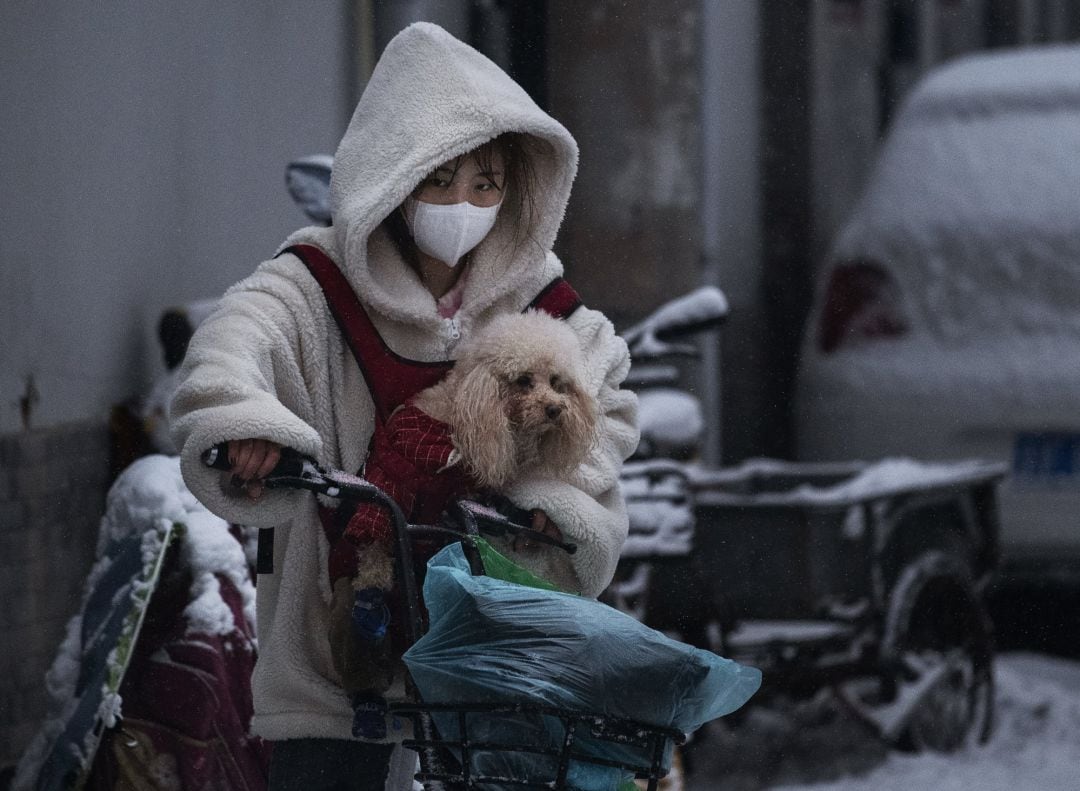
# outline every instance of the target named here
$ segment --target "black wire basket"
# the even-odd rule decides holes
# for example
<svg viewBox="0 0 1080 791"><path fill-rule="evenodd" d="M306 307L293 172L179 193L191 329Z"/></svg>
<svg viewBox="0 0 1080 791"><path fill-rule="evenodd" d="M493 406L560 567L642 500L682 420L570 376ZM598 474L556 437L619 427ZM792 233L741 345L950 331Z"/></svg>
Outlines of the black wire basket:
<svg viewBox="0 0 1080 791"><path fill-rule="evenodd" d="M393 703L390 712L412 720L415 738L402 742L421 755L421 771L414 776L428 789L559 789L572 789L573 765L614 769L614 777L621 775L647 781L649 791L654 791L665 774L672 747L684 743L686 737L682 731L604 715L529 704ZM595 748L600 743L619 749L620 761L597 756ZM547 721L546 733L559 732L562 740L535 738L540 722ZM522 758L529 768L517 773L499 772ZM493 737L492 723L511 726Z"/></svg>

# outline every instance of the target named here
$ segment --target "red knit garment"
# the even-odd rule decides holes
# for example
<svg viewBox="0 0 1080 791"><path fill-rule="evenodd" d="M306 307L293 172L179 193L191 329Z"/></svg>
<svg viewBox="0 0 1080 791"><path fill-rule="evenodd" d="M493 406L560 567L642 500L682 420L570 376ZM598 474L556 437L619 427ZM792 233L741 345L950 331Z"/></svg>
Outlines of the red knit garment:
<svg viewBox="0 0 1080 791"><path fill-rule="evenodd" d="M412 404L411 400L390 416L386 424L376 427L364 472L364 478L386 492L399 506L408 521L414 524L435 524L452 497L465 495L470 490L470 480L460 465L445 469L453 449L449 425L431 417ZM376 542L392 547L394 539L389 512L374 503L361 503L349 521L342 536L330 550L329 565L331 584L339 578L355 576L357 567L356 549Z"/></svg>
<svg viewBox="0 0 1080 791"><path fill-rule="evenodd" d="M421 362L399 356L385 343L340 268L324 251L312 245L296 245L284 251L297 255L321 287L330 310L358 364L374 401L376 426L364 475L391 495L400 504L407 519L414 524L435 523L451 497L469 494L469 480L458 467L439 474L452 449L448 428L411 406L410 398L441 380L453 367L453 361ZM388 515L376 506L364 505L351 519L343 535L335 511L320 506L320 518L331 547L329 565L331 580L355 576L357 546L367 540L391 540ZM562 277L553 279L527 306L561 319L571 315L583 304L574 289ZM414 560L421 557L414 547ZM452 312L451 304L442 306Z"/></svg>

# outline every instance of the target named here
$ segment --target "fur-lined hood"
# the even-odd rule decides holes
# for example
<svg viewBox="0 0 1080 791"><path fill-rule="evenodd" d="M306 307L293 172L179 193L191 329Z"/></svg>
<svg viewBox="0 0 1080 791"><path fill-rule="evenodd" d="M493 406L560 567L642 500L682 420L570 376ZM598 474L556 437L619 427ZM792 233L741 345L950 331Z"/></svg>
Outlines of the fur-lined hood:
<svg viewBox="0 0 1080 791"><path fill-rule="evenodd" d="M306 242L321 245L342 264L356 292L367 305L392 320L434 327L438 322L432 297L402 260L380 225L436 166L507 132L526 133L531 166L537 179L533 192L534 211L521 214L536 219L517 246L510 212L502 212L492 231L471 255L462 315L475 317L509 294L535 294L562 269L549 253L562 220L577 167L577 145L567 130L547 114L493 62L434 24L417 22L404 30L387 45L365 89L335 156L331 186L333 223L330 229L305 228L293 235L285 245Z"/></svg>

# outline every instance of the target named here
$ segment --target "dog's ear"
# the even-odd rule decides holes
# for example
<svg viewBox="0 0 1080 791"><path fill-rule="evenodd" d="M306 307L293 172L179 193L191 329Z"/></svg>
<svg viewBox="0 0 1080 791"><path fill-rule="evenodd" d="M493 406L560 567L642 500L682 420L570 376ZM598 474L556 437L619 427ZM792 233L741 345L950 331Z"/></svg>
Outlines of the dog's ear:
<svg viewBox="0 0 1080 791"><path fill-rule="evenodd" d="M598 409L595 399L583 390L576 380L570 387L567 393L569 405L556 430L548 433L542 438L540 451L543 462L554 469L568 473L576 469L585 459L598 442Z"/></svg>
<svg viewBox="0 0 1080 791"><path fill-rule="evenodd" d="M487 365L480 363L461 373L453 404L451 423L455 447L461 452L466 467L481 487L497 489L513 475L516 458L514 442L504 396L498 380Z"/></svg>

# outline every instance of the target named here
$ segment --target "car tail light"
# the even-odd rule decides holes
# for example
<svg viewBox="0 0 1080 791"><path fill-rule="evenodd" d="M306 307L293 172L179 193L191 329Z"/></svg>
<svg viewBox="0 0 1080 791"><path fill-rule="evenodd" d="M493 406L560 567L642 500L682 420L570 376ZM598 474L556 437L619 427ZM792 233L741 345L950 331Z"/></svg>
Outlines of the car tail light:
<svg viewBox="0 0 1080 791"><path fill-rule="evenodd" d="M854 260L839 263L832 269L824 301L818 331L818 346L823 353L830 353L846 345L864 339L902 336L908 329L908 324L900 309L900 296L897 284L885 269L872 261Z"/></svg>

